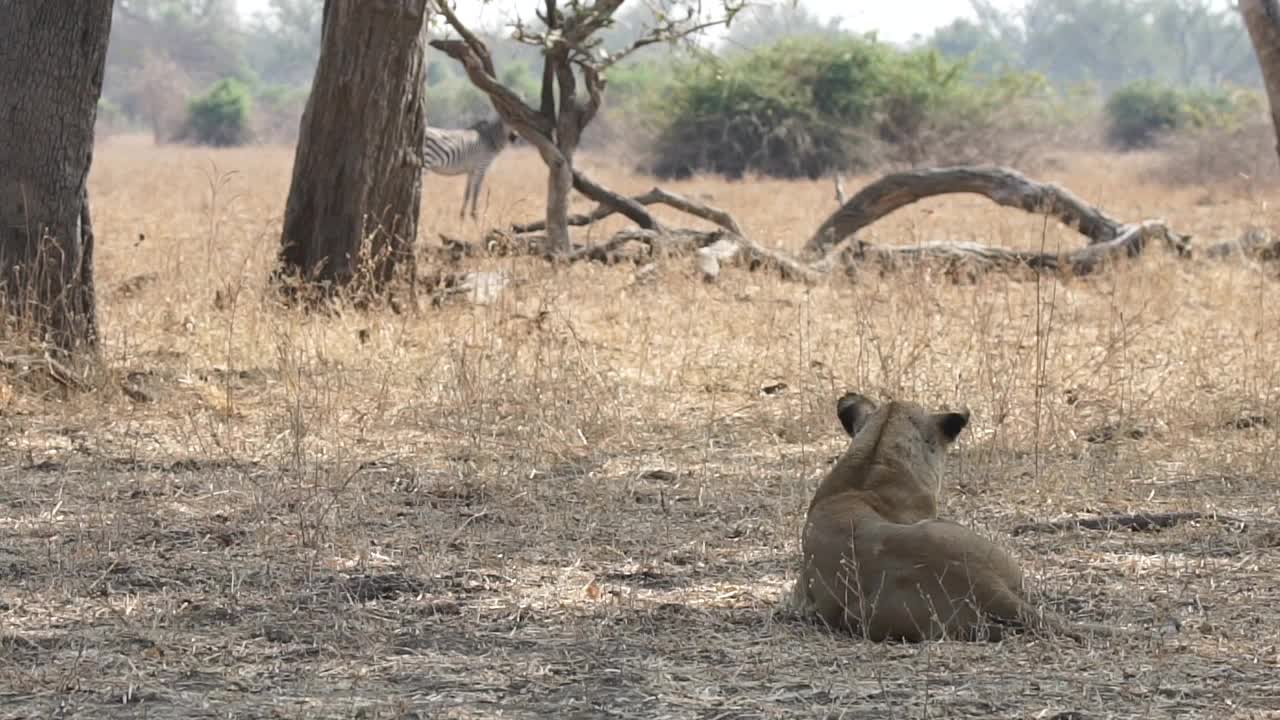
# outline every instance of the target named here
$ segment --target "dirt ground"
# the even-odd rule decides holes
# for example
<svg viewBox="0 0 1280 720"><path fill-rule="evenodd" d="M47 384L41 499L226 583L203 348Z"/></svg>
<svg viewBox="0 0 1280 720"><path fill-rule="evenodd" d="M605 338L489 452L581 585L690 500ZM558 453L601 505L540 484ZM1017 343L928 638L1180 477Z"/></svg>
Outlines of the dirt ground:
<svg viewBox="0 0 1280 720"><path fill-rule="evenodd" d="M505 273L513 282L490 305L453 301L412 312L305 314L278 306L267 288L293 155L288 149L191 150L115 138L99 149L91 181L105 367L70 394L8 338L0 378L0 717L526 718L1280 718L1280 477L1277 473L1280 287L1273 268L1172 258L1159 251L1086 280L1018 282L996 276L957 285L926 268L802 285L732 267L714 285L699 281L688 258L661 259L651 274L628 265L555 268L530 258L478 258L465 266ZM998 643L875 644L835 634L782 610L809 493L847 441L834 417L834 399L849 388L940 405L969 405L974 418L953 453L942 513L1000 538L1024 561L1036 600L1076 619L1129 627L1133 636L1087 643L1025 635ZM1149 157L1070 156L1041 173L1128 221L1160 216L1204 245L1273 223L1269 186L1170 189L1151 180ZM867 230L868 241L976 240L1008 246L1076 248L1082 239L1057 225L968 196L913 205ZM669 187L728 209L759 242L795 250L834 206L829 183L696 179ZM463 181L431 178L427 189L422 244L538 215L543 181L531 150L500 157L487 187L481 223L457 221ZM1189 510L1222 515L1158 531L1012 532L1018 524L1108 513ZM591 173L630 193L652 185L606 154L583 158ZM581 237L597 240L622 223L613 220Z"/></svg>

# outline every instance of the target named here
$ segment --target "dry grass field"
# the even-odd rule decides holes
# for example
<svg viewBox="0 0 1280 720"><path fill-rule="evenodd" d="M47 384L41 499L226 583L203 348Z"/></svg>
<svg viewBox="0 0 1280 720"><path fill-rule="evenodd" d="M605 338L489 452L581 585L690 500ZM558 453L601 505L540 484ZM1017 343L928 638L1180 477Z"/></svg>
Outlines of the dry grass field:
<svg viewBox="0 0 1280 720"><path fill-rule="evenodd" d="M1280 285L1273 268L1171 259L1162 250L1085 280L954 284L928 269L806 286L732 267L714 285L697 280L691 259L660 259L654 276L638 277L632 264L559 267L524 258L476 258L468 267L508 272L515 282L490 305L451 302L406 313L308 315L279 307L267 290L293 151L160 148L121 137L99 147L91 180L106 371L76 396L16 364L0 377L0 717L527 718L1280 718L1280 535L1273 524L1280 496ZM804 509L820 475L847 442L834 416L834 400L846 389L972 408L943 493L944 515L1004 538L1024 562L1037 601L1077 619L1132 627L1135 637L1076 645L1069 640L1022 636L999 644L871 644L789 617L778 604L794 573ZM1273 223L1275 188L1247 183L1173 191L1152 180L1152 157L1067 156L1038 178L1061 182L1124 221L1159 216L1204 244ZM1052 222L961 195L913 205L868 229L869 241L978 240L1000 245L1074 249L1082 239ZM668 187L729 209L756 240L794 250L835 206L829 182L693 180ZM539 216L545 179L530 149L500 157L486 188L480 224L456 220L463 180L429 178L421 242ZM1247 522L1208 520L1151 532L1010 533L1021 522L1133 511L1216 510ZM627 192L653 185L612 156L583 157L591 173ZM1171 616L1183 622L1180 634L1159 632ZM606 238L615 220L580 237Z"/></svg>

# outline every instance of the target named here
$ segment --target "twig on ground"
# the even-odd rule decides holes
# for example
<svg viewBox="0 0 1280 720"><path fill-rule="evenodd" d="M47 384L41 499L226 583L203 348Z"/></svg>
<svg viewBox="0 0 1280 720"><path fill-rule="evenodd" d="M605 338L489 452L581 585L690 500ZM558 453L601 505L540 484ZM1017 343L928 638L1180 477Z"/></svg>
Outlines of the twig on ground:
<svg viewBox="0 0 1280 720"><path fill-rule="evenodd" d="M1249 525L1248 521L1232 516L1206 512L1190 511L1188 512L1154 513L1140 513L1117 515L1108 515L1048 522L1025 523L1014 527L1010 532L1014 536L1029 533L1046 533L1076 530L1125 530L1142 531L1165 529L1185 522L1201 520L1211 520L1239 525L1243 528Z"/></svg>

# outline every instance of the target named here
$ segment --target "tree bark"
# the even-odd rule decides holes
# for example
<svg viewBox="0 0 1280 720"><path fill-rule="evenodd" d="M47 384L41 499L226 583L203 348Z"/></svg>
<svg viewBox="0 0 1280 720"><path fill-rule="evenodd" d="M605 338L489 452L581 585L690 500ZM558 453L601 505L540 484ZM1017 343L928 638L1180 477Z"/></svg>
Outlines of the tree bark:
<svg viewBox="0 0 1280 720"><path fill-rule="evenodd" d="M554 156L542 155L548 167L548 190L546 210L546 223L550 251L566 255L571 249L571 240L568 229L569 201L573 183L573 170L570 157L562 153Z"/></svg>
<svg viewBox="0 0 1280 720"><path fill-rule="evenodd" d="M412 274L422 187L421 165L406 159L406 153L417 154L426 125L425 54L428 38L428 0L326 0L322 34L321 55L302 120L281 239L280 274L332 291L359 279L374 289L383 289L400 267Z"/></svg>
<svg viewBox="0 0 1280 720"><path fill-rule="evenodd" d="M1275 0L1239 0L1238 7L1243 16L1263 77L1273 124L1273 130L1277 136L1276 152L1280 158L1280 4Z"/></svg>
<svg viewBox="0 0 1280 720"><path fill-rule="evenodd" d="M0 3L0 153L0 261L3 296L15 318L60 353L96 348L97 330L92 266L94 241L87 197L87 178L91 165L97 105L101 92L112 13L112 0L10 0Z"/></svg>

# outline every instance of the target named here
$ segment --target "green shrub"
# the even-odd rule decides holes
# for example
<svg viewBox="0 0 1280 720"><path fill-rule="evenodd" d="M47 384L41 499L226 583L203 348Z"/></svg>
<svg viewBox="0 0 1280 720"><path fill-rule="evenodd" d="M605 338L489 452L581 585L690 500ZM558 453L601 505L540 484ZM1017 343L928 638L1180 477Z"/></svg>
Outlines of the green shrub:
<svg viewBox="0 0 1280 720"><path fill-rule="evenodd" d="M674 86L676 64L666 59L642 58L633 57L609 69L604 101L599 113L583 134L581 147L599 150L612 149L620 145L628 148L623 154L635 154L639 149L649 147L665 115L665 101Z"/></svg>
<svg viewBox="0 0 1280 720"><path fill-rule="evenodd" d="M1140 81L1121 88L1112 94L1105 105L1108 143L1120 149L1132 149L1153 146L1160 136L1189 125L1180 91L1149 81Z"/></svg>
<svg viewBox="0 0 1280 720"><path fill-rule="evenodd" d="M1042 77L1028 73L1010 73L982 82L975 81L965 60L948 60L935 50L902 51L869 38L850 36L791 39L716 63L694 64L675 74L674 86L663 94L660 116L667 120L655 139L651 171L662 177L683 177L698 172L713 172L736 178L750 171L778 177L817 177L833 170L862 169L887 161L915 164L940 156L953 161L999 161L1008 157L1006 131L1054 122L1055 97Z"/></svg>
<svg viewBox="0 0 1280 720"><path fill-rule="evenodd" d="M524 64L513 64L504 69L500 75L500 81L507 87L522 97L528 99L540 97L541 75L535 77L529 66Z"/></svg>
<svg viewBox="0 0 1280 720"><path fill-rule="evenodd" d="M1105 106L1108 143L1121 150L1151 147L1168 135L1180 131L1196 129L1234 129L1260 109L1260 103L1256 94L1218 89L1178 89L1150 81L1139 81L1122 87L1111 95Z"/></svg>
<svg viewBox="0 0 1280 720"><path fill-rule="evenodd" d="M661 177L683 177L703 170L737 178L749 170L782 177L817 177L832 167L850 165L858 143L852 131L865 126L873 116L883 74L880 69L886 50L874 42L855 38L846 42L791 39L720 62L686 66L667 104L667 122L657 139L652 170Z"/></svg>
<svg viewBox="0 0 1280 720"><path fill-rule="evenodd" d="M232 78L225 78L214 83L206 93L189 101L186 136L196 143L215 146L231 146L244 144L249 140L250 132L249 123L252 110L252 96L249 87L239 80Z"/></svg>

